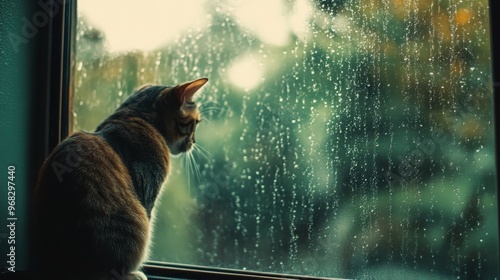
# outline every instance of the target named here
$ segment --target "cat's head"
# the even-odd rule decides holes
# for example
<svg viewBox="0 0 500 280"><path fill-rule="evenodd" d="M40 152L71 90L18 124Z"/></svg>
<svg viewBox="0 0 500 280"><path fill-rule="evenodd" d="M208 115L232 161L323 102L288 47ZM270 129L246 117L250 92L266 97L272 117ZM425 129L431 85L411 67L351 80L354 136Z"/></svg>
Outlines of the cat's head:
<svg viewBox="0 0 500 280"><path fill-rule="evenodd" d="M207 78L203 78L181 84L172 88L166 88L160 93L158 106L156 107L160 122L158 125L164 127L159 131L165 131L164 136L171 153L175 155L184 152L189 151L194 145L196 141L195 136L196 127L201 120L201 114L198 106L193 97L208 80Z"/></svg>
<svg viewBox="0 0 500 280"><path fill-rule="evenodd" d="M159 86L144 86L131 96L120 108L133 108L149 116L149 120L160 132L163 136L170 150L171 154L176 155L188 151L193 148L196 141L195 136L196 127L201 120L201 115L198 104L194 101L194 96L208 80L206 77L171 87Z"/></svg>

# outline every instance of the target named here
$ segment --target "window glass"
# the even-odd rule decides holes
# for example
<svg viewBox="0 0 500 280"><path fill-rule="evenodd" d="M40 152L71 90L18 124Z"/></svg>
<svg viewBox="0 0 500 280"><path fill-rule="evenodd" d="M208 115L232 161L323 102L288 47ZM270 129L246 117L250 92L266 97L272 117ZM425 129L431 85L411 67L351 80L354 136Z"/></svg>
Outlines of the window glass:
<svg viewBox="0 0 500 280"><path fill-rule="evenodd" d="M190 155L174 158L163 195L157 205L154 238L149 260L261 271L331 277L385 279L403 277L407 279L492 279L498 276L498 226L495 174L488 8L487 0L276 0L102 1L79 1L73 129L91 131L138 87L146 83L172 85L202 77L211 79L200 98L205 120L197 131L197 149Z"/></svg>

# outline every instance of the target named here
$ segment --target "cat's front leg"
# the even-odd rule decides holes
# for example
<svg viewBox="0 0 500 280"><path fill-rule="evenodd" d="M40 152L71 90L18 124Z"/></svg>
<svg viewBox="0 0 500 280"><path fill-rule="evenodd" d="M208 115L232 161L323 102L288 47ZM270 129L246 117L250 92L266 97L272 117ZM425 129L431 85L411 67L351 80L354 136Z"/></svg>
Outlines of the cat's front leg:
<svg viewBox="0 0 500 280"><path fill-rule="evenodd" d="M143 272L139 271L135 271L130 273L129 273L126 278L128 280L147 280L147 278L145 274Z"/></svg>

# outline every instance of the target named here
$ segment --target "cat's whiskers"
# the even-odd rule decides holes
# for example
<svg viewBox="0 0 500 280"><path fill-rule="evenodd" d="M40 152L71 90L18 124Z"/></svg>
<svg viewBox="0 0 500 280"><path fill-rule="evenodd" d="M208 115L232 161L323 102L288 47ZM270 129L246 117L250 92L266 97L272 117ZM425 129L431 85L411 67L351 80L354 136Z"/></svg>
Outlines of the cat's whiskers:
<svg viewBox="0 0 500 280"><path fill-rule="evenodd" d="M210 105L212 107L216 107L220 108L222 107L218 102L212 101L201 101L200 103L199 101L200 107L201 108L206 107Z"/></svg>
<svg viewBox="0 0 500 280"><path fill-rule="evenodd" d="M197 163L193 153L192 154L193 163L194 165L196 170L198 182L201 182L201 173L199 164Z"/></svg>
<svg viewBox="0 0 500 280"><path fill-rule="evenodd" d="M203 107L200 107L200 112L205 112L218 111L223 110L219 107L213 106L207 106Z"/></svg>
<svg viewBox="0 0 500 280"><path fill-rule="evenodd" d="M208 101L210 102L202 102L199 107L199 109L202 114L204 113L208 113L216 111L221 111L223 107L219 104L218 103L213 101Z"/></svg>
<svg viewBox="0 0 500 280"><path fill-rule="evenodd" d="M211 116L209 117L218 116L216 115L220 114L221 110L210 110L206 109L208 110L200 110L200 114L203 116Z"/></svg>
<svg viewBox="0 0 500 280"><path fill-rule="evenodd" d="M209 162L213 157L213 155L203 147L200 145L198 144L194 146L194 151L206 158Z"/></svg>
<svg viewBox="0 0 500 280"><path fill-rule="evenodd" d="M188 189L188 193L191 194L191 184L190 180L191 176L190 167L188 163L188 157L187 152L185 155L184 153L182 158L184 169L186 171L187 181Z"/></svg>
<svg viewBox="0 0 500 280"><path fill-rule="evenodd" d="M215 114L216 114L222 111L223 107L217 103L212 101L212 102L201 103L199 107L199 111L201 115L204 122L211 123L211 120L207 117L209 117L213 118Z"/></svg>
<svg viewBox="0 0 500 280"><path fill-rule="evenodd" d="M194 174L199 183L200 181L201 183L201 173L198 165L193 154L194 149L193 149L186 153L190 164L191 165L190 169Z"/></svg>

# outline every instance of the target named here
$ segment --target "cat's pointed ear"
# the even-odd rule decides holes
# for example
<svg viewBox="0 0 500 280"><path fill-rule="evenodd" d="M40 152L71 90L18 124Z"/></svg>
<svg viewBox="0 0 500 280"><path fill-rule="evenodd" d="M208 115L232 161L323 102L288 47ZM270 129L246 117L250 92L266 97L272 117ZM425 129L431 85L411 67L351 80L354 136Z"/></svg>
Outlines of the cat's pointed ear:
<svg viewBox="0 0 500 280"><path fill-rule="evenodd" d="M196 80L184 83L178 86L174 89L175 93L176 96L180 103L184 103L187 100L191 100L194 95L208 80L207 78L202 78Z"/></svg>

